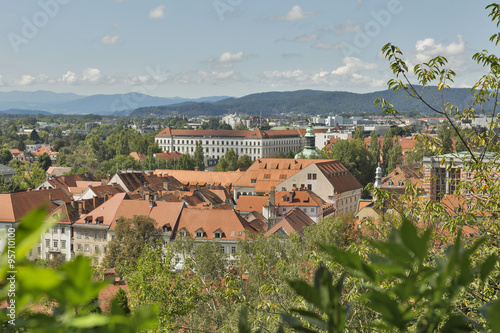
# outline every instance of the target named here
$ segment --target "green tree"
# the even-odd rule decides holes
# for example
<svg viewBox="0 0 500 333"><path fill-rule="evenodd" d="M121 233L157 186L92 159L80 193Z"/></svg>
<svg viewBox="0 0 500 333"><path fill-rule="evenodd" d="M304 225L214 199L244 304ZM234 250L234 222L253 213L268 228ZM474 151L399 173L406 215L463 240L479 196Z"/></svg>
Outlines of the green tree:
<svg viewBox="0 0 500 333"><path fill-rule="evenodd" d="M220 130L232 130L232 127L228 124L224 123L220 123L220 124L217 129Z"/></svg>
<svg viewBox="0 0 500 333"><path fill-rule="evenodd" d="M109 268L116 268L117 272L124 275L133 270L136 262L145 247L151 247L162 246L158 244L160 236L155 227L155 220L149 217L136 215L131 219L119 218L116 223L114 239L109 242L108 249L105 256L104 265Z"/></svg>
<svg viewBox="0 0 500 333"><path fill-rule="evenodd" d="M30 134L30 140L31 140L36 143L38 143L40 141L40 137L35 129L33 129L33 130Z"/></svg>
<svg viewBox="0 0 500 333"><path fill-rule="evenodd" d="M353 139L357 139L362 140L364 139L364 127L362 126L357 126L353 135Z"/></svg>
<svg viewBox="0 0 500 333"><path fill-rule="evenodd" d="M193 157L195 165L200 171L204 171L205 170L204 153L202 145L200 140L199 140L197 141L196 142L196 146Z"/></svg>
<svg viewBox="0 0 500 333"><path fill-rule="evenodd" d="M370 137L369 150L372 155L372 156L377 162L380 161L380 153L381 147L378 136L373 130L370 134Z"/></svg>
<svg viewBox="0 0 500 333"><path fill-rule="evenodd" d="M384 133L383 139L382 154L383 166L382 164L383 175L387 175L388 174L392 171L389 167L390 155L394 145L394 140L391 131L386 131L388 132Z"/></svg>
<svg viewBox="0 0 500 333"><path fill-rule="evenodd" d="M13 158L13 156L9 149L5 148L1 148L3 149L0 149L0 164L7 165Z"/></svg>
<svg viewBox="0 0 500 333"><path fill-rule="evenodd" d="M228 149L230 150L227 150L224 156L220 158L218 163L215 168L216 171L234 171L238 169L238 154L232 149Z"/></svg>
<svg viewBox="0 0 500 333"><path fill-rule="evenodd" d="M51 158L50 157L47 153L43 153L37 157L37 165L42 169L45 171L49 170L48 169L52 164Z"/></svg>
<svg viewBox="0 0 500 333"><path fill-rule="evenodd" d="M239 156L238 163L238 168L247 168L253 164L253 162L249 156L248 155L244 155L240 157Z"/></svg>
<svg viewBox="0 0 500 333"><path fill-rule="evenodd" d="M195 160L191 157L189 153L184 153L179 160L178 167L181 170L194 170L195 166Z"/></svg>
<svg viewBox="0 0 500 333"><path fill-rule="evenodd" d="M389 173L393 171L398 165L402 165L403 163L403 157L402 148L397 137L396 138L393 142L393 148L388 152L388 156L387 167L386 172Z"/></svg>
<svg viewBox="0 0 500 333"><path fill-rule="evenodd" d="M443 155L444 154L450 153L454 151L453 147L453 143L452 139L454 132L453 128L451 126L444 124L438 128L437 135L438 133L438 139L441 140L441 146Z"/></svg>

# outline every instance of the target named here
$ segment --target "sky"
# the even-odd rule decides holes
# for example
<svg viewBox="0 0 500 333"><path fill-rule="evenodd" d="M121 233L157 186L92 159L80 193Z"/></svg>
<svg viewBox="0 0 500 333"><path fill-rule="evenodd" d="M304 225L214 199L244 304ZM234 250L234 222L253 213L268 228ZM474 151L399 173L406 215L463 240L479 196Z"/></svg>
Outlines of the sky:
<svg viewBox="0 0 500 333"><path fill-rule="evenodd" d="M426 61L435 55L444 55L457 74L454 87L471 87L485 70L471 60L473 54L484 49L493 52L499 51L488 39L498 30L488 17L485 1L455 0L289 0L272 1L252 0L84 0L3 1L0 16L0 91L29 91L42 90L77 93L82 95L139 92L154 96L195 98L210 96L242 96L257 92L309 89L363 93L386 89L386 81L392 78L388 63L382 56L381 47L389 42L399 46L410 66Z"/></svg>

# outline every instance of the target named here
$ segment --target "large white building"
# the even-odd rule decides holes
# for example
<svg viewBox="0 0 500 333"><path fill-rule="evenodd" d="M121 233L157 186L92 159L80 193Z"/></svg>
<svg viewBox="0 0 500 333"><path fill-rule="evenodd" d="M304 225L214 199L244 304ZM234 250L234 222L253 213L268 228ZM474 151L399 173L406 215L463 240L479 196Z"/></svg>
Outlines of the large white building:
<svg viewBox="0 0 500 333"><path fill-rule="evenodd" d="M259 158L272 157L280 153L287 154L290 150L295 152L303 147L303 139L300 133L297 129L289 130L262 130L257 128L253 130L195 130L173 129L168 127L160 132L155 138L158 145L164 152L176 152L193 154L195 150L197 141L201 141L207 166L214 166L217 162L228 150L233 149L239 156L248 155L253 161Z"/></svg>

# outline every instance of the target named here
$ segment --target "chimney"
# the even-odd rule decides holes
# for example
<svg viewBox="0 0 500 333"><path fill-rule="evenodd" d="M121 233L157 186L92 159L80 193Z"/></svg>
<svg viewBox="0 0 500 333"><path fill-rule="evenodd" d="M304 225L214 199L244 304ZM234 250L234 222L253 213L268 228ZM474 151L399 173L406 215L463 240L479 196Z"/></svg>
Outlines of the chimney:
<svg viewBox="0 0 500 333"><path fill-rule="evenodd" d="M96 208L97 206L97 198L95 195L93 198L93 207Z"/></svg>
<svg viewBox="0 0 500 333"><path fill-rule="evenodd" d="M70 201L72 207L75 208L75 202L73 198L71 198Z"/></svg>
<svg viewBox="0 0 500 333"><path fill-rule="evenodd" d="M153 171L149 171L148 174L149 176L153 176Z"/></svg>
<svg viewBox="0 0 500 333"><path fill-rule="evenodd" d="M83 203L82 201L78 201L78 214L81 215L83 214Z"/></svg>
<svg viewBox="0 0 500 333"><path fill-rule="evenodd" d="M158 194L156 193L154 193L153 200L156 201L158 200Z"/></svg>
<svg viewBox="0 0 500 333"><path fill-rule="evenodd" d="M52 193L49 193L48 195L49 201L52 201Z"/></svg>
<svg viewBox="0 0 500 333"><path fill-rule="evenodd" d="M169 186L168 182L163 182L163 186L166 191L169 191Z"/></svg>
<svg viewBox="0 0 500 333"><path fill-rule="evenodd" d="M150 193L148 192L149 193L145 193L145 199L146 201L150 201Z"/></svg>
<svg viewBox="0 0 500 333"><path fill-rule="evenodd" d="M66 176L61 176L63 184L64 182L65 184Z"/></svg>
<svg viewBox="0 0 500 333"><path fill-rule="evenodd" d="M275 187L273 186L272 185L269 195L270 206L275 206Z"/></svg>
<svg viewBox="0 0 500 333"><path fill-rule="evenodd" d="M108 173L107 180L106 182L109 183L111 179L111 175L109 174Z"/></svg>
<svg viewBox="0 0 500 333"><path fill-rule="evenodd" d="M199 171L199 167L197 165L194 170L195 171Z"/></svg>
<svg viewBox="0 0 500 333"><path fill-rule="evenodd" d="M292 203L293 203L294 195L295 197L295 193L293 190L290 194L289 198L289 202Z"/></svg>

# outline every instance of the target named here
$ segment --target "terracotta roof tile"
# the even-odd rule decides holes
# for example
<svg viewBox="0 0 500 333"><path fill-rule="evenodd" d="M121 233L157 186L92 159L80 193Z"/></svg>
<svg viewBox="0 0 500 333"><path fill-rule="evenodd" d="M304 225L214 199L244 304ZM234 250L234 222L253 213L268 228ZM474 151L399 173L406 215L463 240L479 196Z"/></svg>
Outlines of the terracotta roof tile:
<svg viewBox="0 0 500 333"><path fill-rule="evenodd" d="M162 170L158 169L154 171L154 174L160 176L158 177L172 176L185 185L201 185L203 186L209 184L217 185L221 185L227 187L232 186L243 174L243 172L239 171L218 172L212 171L202 171L180 170Z"/></svg>
<svg viewBox="0 0 500 333"><path fill-rule="evenodd" d="M299 208L295 208L284 215L282 220L281 220L267 231L264 235L268 236L280 231L288 235L293 232L297 232L302 234L303 228L310 225L314 224L314 221L310 218Z"/></svg>
<svg viewBox="0 0 500 333"><path fill-rule="evenodd" d="M221 240L230 240L243 239L245 236L245 230L253 234L257 231L251 227L249 223L233 210L206 209L190 208L190 207L183 210L176 230L179 231L183 229L188 231L194 237L196 230L203 228L206 232L206 239L214 240L214 232L220 229L223 233Z"/></svg>
<svg viewBox="0 0 500 333"><path fill-rule="evenodd" d="M262 212L263 208L266 204L269 199L267 196L239 196L238 201L235 209L241 212L252 212L250 211Z"/></svg>

